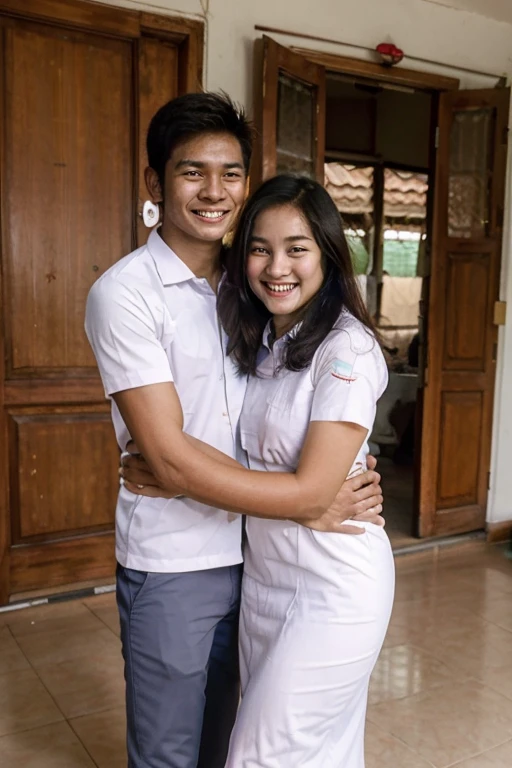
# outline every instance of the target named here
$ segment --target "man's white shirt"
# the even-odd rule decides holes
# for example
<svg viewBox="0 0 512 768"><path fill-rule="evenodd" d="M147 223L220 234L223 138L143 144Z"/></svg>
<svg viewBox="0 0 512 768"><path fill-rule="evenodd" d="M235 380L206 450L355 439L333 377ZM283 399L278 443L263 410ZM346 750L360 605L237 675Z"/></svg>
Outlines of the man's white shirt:
<svg viewBox="0 0 512 768"><path fill-rule="evenodd" d="M151 231L147 244L121 259L96 281L89 294L86 312L86 331L95 355L107 397L124 390L162 382L174 382L180 401L184 417L184 431L239 460L243 460L238 438L238 424L246 386L246 378L238 376L235 367L225 354L226 338L217 319L215 294L206 279L197 277L163 241L157 231ZM116 556L120 565L138 570L161 572L181 572L227 566L242 562L240 517L186 498L166 500L134 496L121 486L116 507ZM131 437L116 405L112 400L112 416L119 446L123 451Z"/></svg>

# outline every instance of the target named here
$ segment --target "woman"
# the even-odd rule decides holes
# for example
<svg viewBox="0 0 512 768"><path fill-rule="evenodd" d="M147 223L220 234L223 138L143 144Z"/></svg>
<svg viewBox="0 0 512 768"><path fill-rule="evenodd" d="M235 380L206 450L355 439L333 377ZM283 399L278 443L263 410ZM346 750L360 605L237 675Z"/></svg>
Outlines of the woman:
<svg viewBox="0 0 512 768"><path fill-rule="evenodd" d="M242 374L251 374L241 417L241 435L251 471L294 473L299 493L327 505L346 476L364 466L377 402L388 381L385 363L359 292L339 214L327 192L315 181L283 175L267 181L246 204L235 236L219 298L219 316L230 338L229 350ZM385 636L392 605L394 581L393 557L384 529L367 523L363 535L351 537L311 530L294 521L248 518L240 632L241 666L243 698L233 733L227 768L364 768L364 726L369 678ZM231 486L225 498L229 504L248 482L219 464L217 470ZM194 496L194 490L178 484L176 490ZM204 471L211 474L213 465L208 463Z"/></svg>

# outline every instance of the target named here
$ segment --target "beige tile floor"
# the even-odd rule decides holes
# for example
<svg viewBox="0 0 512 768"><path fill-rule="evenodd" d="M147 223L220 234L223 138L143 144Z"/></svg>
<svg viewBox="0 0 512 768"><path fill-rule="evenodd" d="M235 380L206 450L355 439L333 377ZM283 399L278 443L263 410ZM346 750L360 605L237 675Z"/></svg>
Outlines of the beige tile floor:
<svg viewBox="0 0 512 768"><path fill-rule="evenodd" d="M390 629L371 682L366 747L368 768L512 768L512 561L506 558L505 548L473 543L455 549L434 551L398 558L396 603ZM0 614L0 766L9 768L126 768L124 741L123 680L114 595L110 594Z"/></svg>

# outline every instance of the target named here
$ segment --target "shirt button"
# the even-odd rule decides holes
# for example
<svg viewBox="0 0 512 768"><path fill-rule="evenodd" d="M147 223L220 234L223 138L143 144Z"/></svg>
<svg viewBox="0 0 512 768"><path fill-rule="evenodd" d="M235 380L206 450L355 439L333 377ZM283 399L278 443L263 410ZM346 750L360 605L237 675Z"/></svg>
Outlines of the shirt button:
<svg viewBox="0 0 512 768"><path fill-rule="evenodd" d="M224 374L221 374L219 378L219 381L223 381L224 377Z"/></svg>
<svg viewBox="0 0 512 768"><path fill-rule="evenodd" d="M226 412L224 412L222 413L223 417L227 417L228 415L228 413Z"/></svg>
<svg viewBox="0 0 512 768"><path fill-rule="evenodd" d="M283 532L285 537L289 537L289 533L288 530L284 530L284 532Z"/></svg>

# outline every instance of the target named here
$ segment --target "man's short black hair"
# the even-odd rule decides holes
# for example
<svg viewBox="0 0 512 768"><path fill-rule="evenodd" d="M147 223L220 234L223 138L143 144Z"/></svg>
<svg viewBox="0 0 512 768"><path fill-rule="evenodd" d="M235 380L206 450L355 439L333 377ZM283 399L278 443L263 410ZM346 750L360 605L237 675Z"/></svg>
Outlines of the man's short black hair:
<svg viewBox="0 0 512 768"><path fill-rule="evenodd" d="M183 141L203 133L225 132L231 134L239 141L245 168L248 172L252 149L252 128L242 108L237 105L225 93L210 93L206 92L185 94L170 101L159 109L150 122L147 137L147 151L149 166L155 170L163 188L166 164L175 148Z"/></svg>

